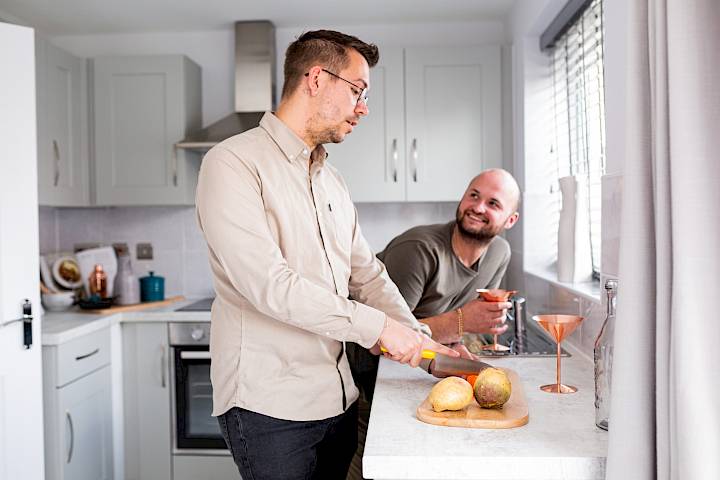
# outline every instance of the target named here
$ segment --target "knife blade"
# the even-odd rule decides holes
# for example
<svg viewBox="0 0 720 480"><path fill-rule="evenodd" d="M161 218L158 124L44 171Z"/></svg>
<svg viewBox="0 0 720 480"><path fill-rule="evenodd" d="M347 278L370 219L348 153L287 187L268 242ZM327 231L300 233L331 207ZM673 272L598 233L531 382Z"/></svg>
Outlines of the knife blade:
<svg viewBox="0 0 720 480"><path fill-rule="evenodd" d="M480 371L493 366L481 361L462 358L455 358L440 354L436 354L433 359L423 359L420 363L419 367L424 369L429 373L438 378L444 378L449 376L472 375L477 375Z"/></svg>

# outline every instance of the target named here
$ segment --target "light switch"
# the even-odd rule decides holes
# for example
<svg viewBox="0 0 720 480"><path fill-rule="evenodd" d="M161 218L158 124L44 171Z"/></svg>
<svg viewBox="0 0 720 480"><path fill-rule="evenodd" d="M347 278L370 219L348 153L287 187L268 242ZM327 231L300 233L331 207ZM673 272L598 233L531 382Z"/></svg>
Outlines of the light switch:
<svg viewBox="0 0 720 480"><path fill-rule="evenodd" d="M136 258L139 260L153 260L153 248L151 243L138 243L136 246Z"/></svg>

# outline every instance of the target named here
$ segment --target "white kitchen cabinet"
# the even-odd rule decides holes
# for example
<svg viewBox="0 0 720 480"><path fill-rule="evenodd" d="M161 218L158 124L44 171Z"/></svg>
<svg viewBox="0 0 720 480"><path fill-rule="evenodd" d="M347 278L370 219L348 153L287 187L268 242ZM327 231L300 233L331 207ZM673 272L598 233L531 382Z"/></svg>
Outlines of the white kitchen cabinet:
<svg viewBox="0 0 720 480"><path fill-rule="evenodd" d="M45 476L47 480L109 480L113 478L112 462L113 458L112 439L112 409L109 329L105 328L58 345L43 347L45 448Z"/></svg>
<svg viewBox="0 0 720 480"><path fill-rule="evenodd" d="M458 201L471 178L484 169L502 166L501 113L501 75L500 50L498 46L451 48L383 48L379 64L371 70L370 115L360 121L359 127L340 144L329 147L329 161L343 174L355 202L422 201Z"/></svg>
<svg viewBox="0 0 720 480"><path fill-rule="evenodd" d="M184 138L186 133L201 126L201 71L199 66L183 55L153 55L149 56L99 57L92 60L93 86L95 187L97 205L193 205L201 154L188 150L174 151L173 145Z"/></svg>
<svg viewBox="0 0 720 480"><path fill-rule="evenodd" d="M87 206L90 202L88 147L87 128L87 80L86 61L71 54L57 47L36 35L37 127L38 182L39 186L38 195L40 205L57 206Z"/></svg>
<svg viewBox="0 0 720 480"><path fill-rule="evenodd" d="M123 361L123 380L125 475L126 480L171 480L172 471L171 444L172 435L171 424L169 351L167 327L167 323L128 323L122 325Z"/></svg>

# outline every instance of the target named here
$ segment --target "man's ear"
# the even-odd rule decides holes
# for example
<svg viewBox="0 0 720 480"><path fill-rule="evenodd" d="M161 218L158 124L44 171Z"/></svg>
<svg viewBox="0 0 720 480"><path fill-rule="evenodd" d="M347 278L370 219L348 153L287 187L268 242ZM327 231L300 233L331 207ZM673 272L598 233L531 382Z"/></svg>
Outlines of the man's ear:
<svg viewBox="0 0 720 480"><path fill-rule="evenodd" d="M317 96L319 92L321 79L320 78L322 71L322 67L317 65L310 68L308 72L305 76L306 78L306 82L305 86L311 97Z"/></svg>
<svg viewBox="0 0 720 480"><path fill-rule="evenodd" d="M505 231L513 227L517 222L519 218L519 212L514 212L513 214L509 216L505 223L504 227Z"/></svg>

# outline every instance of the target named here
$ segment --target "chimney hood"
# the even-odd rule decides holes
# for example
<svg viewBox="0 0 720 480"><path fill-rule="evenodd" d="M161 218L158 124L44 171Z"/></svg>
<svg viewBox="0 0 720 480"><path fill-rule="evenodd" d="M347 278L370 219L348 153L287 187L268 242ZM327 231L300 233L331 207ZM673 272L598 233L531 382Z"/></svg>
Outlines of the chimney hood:
<svg viewBox="0 0 720 480"><path fill-rule="evenodd" d="M207 150L227 138L257 126L264 112L275 108L275 82L276 72L275 63L276 53L274 25L268 21L244 21L235 23L235 112L200 130L189 132L184 140L175 144L176 148Z"/></svg>

